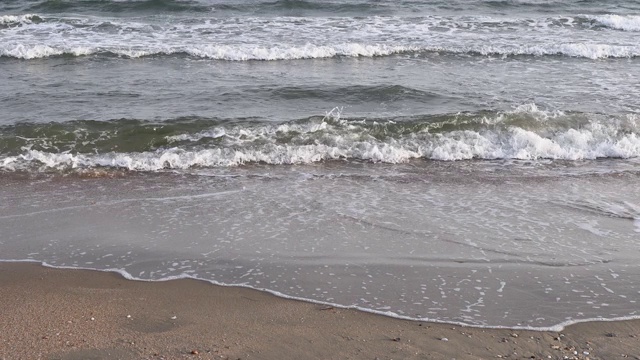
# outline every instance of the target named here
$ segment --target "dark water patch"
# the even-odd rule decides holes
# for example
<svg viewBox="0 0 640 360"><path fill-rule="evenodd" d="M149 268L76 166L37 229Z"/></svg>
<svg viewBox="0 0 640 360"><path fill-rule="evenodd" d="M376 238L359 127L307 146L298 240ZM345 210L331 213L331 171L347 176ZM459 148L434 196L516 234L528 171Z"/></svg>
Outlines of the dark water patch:
<svg viewBox="0 0 640 360"><path fill-rule="evenodd" d="M196 12L237 13L257 15L273 14L288 15L345 14L356 14L360 16L375 14L408 14L423 13L427 14L471 12L477 14L516 14L521 12L584 14L605 14L610 13L627 14L631 11L640 11L640 4L635 1L622 0L614 1L549 1L487 0L423 1L394 1L388 0L366 1L357 0L337 1L284 0L248 2L239 0L213 1L203 0L133 0L129 1L99 0L7 0L0 2L0 12L41 11L51 13L69 12L84 13L96 13L105 12L126 14L128 12Z"/></svg>
<svg viewBox="0 0 640 360"><path fill-rule="evenodd" d="M335 87L330 86L326 87L287 86L279 87L266 86L254 88L243 88L235 91L222 94L222 96L231 98L248 94L275 101L282 100L288 101L290 100L319 99L331 102L354 103L370 102L375 103L405 101L417 101L426 102L451 100L449 97L432 92L407 87L399 85L373 85L369 86L361 85L353 85L355 86Z"/></svg>
<svg viewBox="0 0 640 360"><path fill-rule="evenodd" d="M403 6L397 3L382 1L317 1L295 0L276 0L274 1L259 1L255 2L237 1L233 1L217 2L212 5L212 10L217 14L248 14L261 16L262 15L308 16L325 15L358 15L363 16L381 14L383 13L388 14L403 10Z"/></svg>
<svg viewBox="0 0 640 360"><path fill-rule="evenodd" d="M375 14L384 11L389 11L393 8L392 4L386 4L382 2L365 2L325 1L321 2L300 0L283 0L256 2L249 3L240 1L220 2L181 0L134 0L130 1L96 0L43 0L45 1L32 2L18 9L25 11L39 11L49 13L74 12L85 13L115 13L138 12L159 13L192 12L196 13L209 12L222 13L226 12L237 13L295 15L304 15L316 13L338 14L345 13Z"/></svg>
<svg viewBox="0 0 640 360"><path fill-rule="evenodd" d="M365 2L326 1L287 0L279 0L271 2L265 2L260 5L266 9L275 10L284 12L309 11L314 11L332 13L346 13L359 12L362 14L373 14L390 9L385 3L375 1Z"/></svg>
<svg viewBox="0 0 640 360"><path fill-rule="evenodd" d="M60 123L48 123L44 124L22 123L14 125L0 127L0 153L10 155L18 154L26 147L33 150L55 153L96 153L113 151L124 152L137 152L153 150L168 144L167 136L200 131L216 125L221 120L213 119L191 118L180 118L162 123L130 119L123 119L108 121L79 120ZM106 96L115 94L110 93Z"/></svg>
<svg viewBox="0 0 640 360"><path fill-rule="evenodd" d="M81 13L100 13L105 12L110 13L143 12L153 13L176 12L202 12L211 11L213 7L204 5L196 1L178 0L145 0L123 1L85 0L78 1L66 0L46 0L41 2L34 4L27 9L29 11L36 11L48 13L78 12Z"/></svg>
<svg viewBox="0 0 640 360"><path fill-rule="evenodd" d="M511 7L523 9L532 8L539 10L544 9L551 9L560 7L564 6L565 2L561 1L546 1L542 2L536 1L509 0L508 0L491 0L485 1L478 2L485 6L503 9L504 8Z"/></svg>
<svg viewBox="0 0 640 360"><path fill-rule="evenodd" d="M505 12L510 13L518 11L522 11L542 13L580 13L597 14L616 13L623 14L629 10L636 10L640 9L640 5L635 1L621 0L616 0L603 2L598 0L554 1L549 1L503 0L480 0L475 2L475 7L479 9L491 9L498 12Z"/></svg>
<svg viewBox="0 0 640 360"><path fill-rule="evenodd" d="M64 12L76 8L83 2L79 1L54 0L53 0L47 0L37 3L26 9L29 11L37 11L57 13Z"/></svg>

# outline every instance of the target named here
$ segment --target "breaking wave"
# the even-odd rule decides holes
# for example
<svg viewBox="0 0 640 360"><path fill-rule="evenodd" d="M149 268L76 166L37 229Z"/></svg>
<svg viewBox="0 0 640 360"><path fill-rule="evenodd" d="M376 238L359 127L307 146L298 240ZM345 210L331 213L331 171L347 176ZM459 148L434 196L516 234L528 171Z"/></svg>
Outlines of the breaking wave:
<svg viewBox="0 0 640 360"><path fill-rule="evenodd" d="M247 120L243 121L212 119L177 119L163 123L123 120L112 122L79 122L59 124L22 124L3 129L5 147L1 149L0 168L11 171L29 169L40 171L98 167L118 168L139 171L156 171L164 169L185 169L197 167L224 167L255 163L274 164L302 164L335 160L399 163L417 159L428 159L446 161L478 159L543 159L576 160L604 158L640 158L640 117L634 114L615 117L593 114L553 112L542 111L531 103L508 112L467 113L394 119L342 119L337 109L323 117L313 117L293 122L275 123Z"/></svg>
<svg viewBox="0 0 640 360"><path fill-rule="evenodd" d="M55 56L85 56L95 54L133 58L156 56L187 56L217 60L237 61L260 60L264 61L277 60L285 60L331 58L340 56L355 57L370 57L383 56L419 50L413 47L378 45L370 45L354 43L345 43L333 46L326 46L308 44L300 46L278 46L270 47L250 46L208 45L188 47L142 48L116 48L110 49L101 47L81 46L57 46L39 45L29 46L19 45L9 49L0 49L0 56L27 59L45 58Z"/></svg>
<svg viewBox="0 0 640 360"><path fill-rule="evenodd" d="M44 20L40 16L33 14L27 14L23 15L6 15L0 16L0 29L9 27L18 26L25 24L36 24L41 22Z"/></svg>
<svg viewBox="0 0 640 360"><path fill-rule="evenodd" d="M134 58L161 56L186 56L214 60L237 61L246 61L255 60L262 61L316 59L322 59L340 57L377 57L401 54L429 55L435 54L491 56L503 57L520 56L563 56L592 59L615 58L634 58L640 56L640 46L621 46L601 44L551 44L544 46L493 46L485 45L461 48L404 46L397 46L351 43L344 43L330 46L307 44L300 46L284 46L265 47L249 45L206 45L189 47L177 46L167 46L155 48L133 47L120 47L112 48L96 46L59 46L37 45L30 46L20 45L9 48L0 48L0 56L22 59L33 59L57 56L78 56L99 55Z"/></svg>
<svg viewBox="0 0 640 360"><path fill-rule="evenodd" d="M587 16L596 22L596 23L609 28L626 31L640 31L640 16L626 15L616 15L611 14L607 15Z"/></svg>

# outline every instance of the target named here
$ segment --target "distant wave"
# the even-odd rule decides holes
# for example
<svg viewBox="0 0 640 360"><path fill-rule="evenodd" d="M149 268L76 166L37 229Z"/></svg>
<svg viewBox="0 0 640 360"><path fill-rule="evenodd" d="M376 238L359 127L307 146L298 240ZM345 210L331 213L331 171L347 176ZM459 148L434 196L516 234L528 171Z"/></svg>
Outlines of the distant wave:
<svg viewBox="0 0 640 360"><path fill-rule="evenodd" d="M202 13L223 11L248 12L254 12L261 13L273 11L285 12L290 11L315 11L332 13L351 12L367 13L379 11L389 8L385 4L377 2L359 1L354 2L336 1L275 0L245 2L239 1L214 1L174 0L132 0L128 1L108 0L85 0L81 1L69 0L42 0L28 5L23 9L27 11L37 11L47 13L74 12L93 12L97 11L109 13L139 12L152 13L168 13L183 12Z"/></svg>
<svg viewBox="0 0 640 360"><path fill-rule="evenodd" d="M0 29L6 27L17 26L23 24L29 24L38 23L43 21L41 17L37 15L33 14L25 14L23 15L6 15L0 16Z"/></svg>
<svg viewBox="0 0 640 360"><path fill-rule="evenodd" d="M22 4L9 3L8 8L26 11L36 11L46 13L72 12L77 13L129 13L133 12L142 13L202 13L223 11L249 13L267 13L272 12L285 13L289 12L306 14L313 13L351 14L368 15L373 13L418 12L432 13L439 10L468 10L475 13L481 13L488 11L537 11L544 13L552 10L558 13L579 13L590 8L590 1L571 2L561 1L532 1L498 0L492 1L458 0L421 2L417 1L404 1L400 2L388 0L369 1L361 0L325 0L321 1L303 0L263 0L251 1L225 0L124 0L24 0ZM601 11L607 9L607 3L599 5ZM2 7L6 4L0 4L0 11L7 10ZM612 11L616 9L615 5L611 7Z"/></svg>
<svg viewBox="0 0 640 360"><path fill-rule="evenodd" d="M293 122L279 123L206 119L179 119L162 123L152 123L133 120L120 120L116 122L77 122L58 124L22 124L3 128L2 137L11 147L0 148L0 168L7 170L35 169L39 170L102 167L119 168L140 171L155 171L163 169L186 169L194 167L226 167L251 163L280 164L302 164L331 160L349 160L392 163L399 163L419 158L446 161L477 159L547 159L578 160L604 158L640 158L640 118L633 114L617 117L590 114L541 111L532 103L508 112L465 113L402 119L378 119L374 120L342 119L335 110L324 117L313 117Z"/></svg>
<svg viewBox="0 0 640 360"><path fill-rule="evenodd" d="M356 57L368 57L383 56L421 50L416 47L377 45L372 45L353 43L346 43L332 46L306 44L301 46L280 46L268 47L252 46L208 45L188 47L146 48L109 48L86 46L59 46L37 45L30 46L20 45L10 48L0 45L0 56L27 59L45 58L55 56L73 56L102 55L135 58L154 56L189 56L197 58L204 58L218 60L237 61L260 60L264 61L281 60L330 58L339 56Z"/></svg>
<svg viewBox="0 0 640 360"><path fill-rule="evenodd" d="M48 13L93 11L110 12L118 13L130 11L161 12L183 12L188 11L195 12L210 11L213 7L204 5L196 1L184 0L135 0L129 1L107 0L85 0L81 1L73 0L44 0L30 6L26 9L29 11L35 11Z"/></svg>
<svg viewBox="0 0 640 360"><path fill-rule="evenodd" d="M443 50L455 53L464 53L484 55L507 56L563 56L593 59L614 58L632 58L640 56L640 46L626 46L603 44L573 43L562 43L560 44L532 45L512 46L503 47L499 46L482 46L467 49Z"/></svg>
<svg viewBox="0 0 640 360"><path fill-rule="evenodd" d="M232 10L245 12L248 11L278 11L282 12L300 10L312 10L321 12L332 13L357 12L370 14L383 11L385 9L389 9L387 5L381 2L365 1L348 2L339 0L329 1L282 0L269 1L246 3L242 2L238 3L223 3L214 5L213 10Z"/></svg>
<svg viewBox="0 0 640 360"><path fill-rule="evenodd" d="M427 55L431 54L509 57L516 56L561 56L594 59L617 58L634 58L640 56L640 46L626 46L602 44L569 43L563 44L507 46L489 45L458 47L435 46L431 47L350 43L331 45L283 45L268 47L249 45L202 45L198 46L130 47L123 46L107 47L95 46L88 44L82 46L62 45L14 45L0 44L0 56L25 60L61 56L71 56L76 57L94 55L134 58L164 56L184 56L214 60L237 61L249 61L253 60L264 61L314 59L323 59L339 57L377 57L404 54Z"/></svg>
<svg viewBox="0 0 640 360"><path fill-rule="evenodd" d="M450 55L507 57L516 56L561 56L591 59L632 58L640 56L640 45L632 34L640 28L640 17L614 15L516 19L475 16L444 17L440 16L406 17L385 17L381 16L324 18L320 17L248 17L239 22L237 18L205 18L177 17L168 22L164 19L130 18L60 17L30 14L18 15L6 15L0 18L0 57L23 59L35 59L62 56L74 57L91 55L136 58L154 56L179 56L226 61L314 59L341 57L373 57L407 54L416 56L438 54Z"/></svg>

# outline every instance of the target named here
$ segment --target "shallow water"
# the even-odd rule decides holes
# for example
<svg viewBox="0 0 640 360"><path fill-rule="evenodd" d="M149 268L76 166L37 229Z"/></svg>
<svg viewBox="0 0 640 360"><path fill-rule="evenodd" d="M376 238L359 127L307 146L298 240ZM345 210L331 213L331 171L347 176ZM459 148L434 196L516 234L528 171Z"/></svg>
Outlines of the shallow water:
<svg viewBox="0 0 640 360"><path fill-rule="evenodd" d="M42 260L51 265L103 269L116 269L138 279L157 280L187 276L228 284L243 284L288 296L361 308L397 316L463 323L473 325L545 328L580 319L637 316L638 237L640 232L640 201L635 190L640 179L635 171L583 176L548 176L559 169L522 171L505 164L495 164L495 169L480 169L471 164L414 163L394 166L333 164L310 166L240 168L219 174L181 175L126 175L114 178L82 179L75 176L34 180L6 180L2 193L3 258ZM452 172L460 176L452 181Z"/></svg>

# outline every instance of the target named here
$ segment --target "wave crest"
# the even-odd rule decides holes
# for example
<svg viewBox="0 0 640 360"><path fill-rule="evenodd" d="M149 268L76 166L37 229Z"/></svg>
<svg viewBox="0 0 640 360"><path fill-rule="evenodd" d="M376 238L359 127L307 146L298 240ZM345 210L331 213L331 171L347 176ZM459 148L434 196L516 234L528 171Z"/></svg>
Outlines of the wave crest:
<svg viewBox="0 0 640 360"><path fill-rule="evenodd" d="M628 15L621 15L610 14L606 15L590 16L588 18L592 19L597 23L603 26L614 29L626 31L640 31L640 16Z"/></svg>
<svg viewBox="0 0 640 360"><path fill-rule="evenodd" d="M56 46L19 44L12 46L0 45L0 56L29 60L57 56L72 56L76 57L99 54L130 58L136 58L158 56L187 56L206 59L230 61L265 61L315 59L323 59L339 57L377 57L404 54L440 54L494 56L502 57L523 56L563 56L592 59L617 58L634 58L640 56L640 46L624 46L601 44L574 43L531 46L492 46L486 45L474 47L431 47L378 45L355 43L344 43L331 46L311 44L267 47L247 45L207 45L187 47L126 47L76 46L60 45Z"/></svg>
<svg viewBox="0 0 640 360"><path fill-rule="evenodd" d="M12 149L0 149L5 155L0 161L0 169L15 170L35 168L39 170L104 167L143 171L156 171L164 169L187 169L195 167L226 167L253 163L280 164L304 164L322 161L338 160L398 163L419 159L450 161L476 159L519 159L526 160L549 159L570 161L603 158L640 158L640 118L634 114L617 117L600 115L541 110L532 103L507 112L466 113L403 119L343 119L337 110L325 116L278 124L247 121L196 121L182 120L164 125L131 121L114 124L95 123L96 129L86 129L92 124L86 122L73 125L67 129L59 126L49 129L36 128L27 130L41 135L47 131L51 134L43 143L42 139L27 140L29 132L18 133L18 129L4 129L5 137L17 144ZM69 142L69 133L84 134ZM130 142L132 137L144 141ZM134 144L145 143L143 148Z"/></svg>
<svg viewBox="0 0 640 360"><path fill-rule="evenodd" d="M40 16L33 14L27 14L23 15L6 15L0 16L0 28L5 27L19 26L25 24L36 24L41 22L44 20Z"/></svg>

